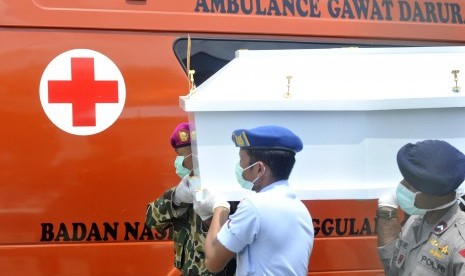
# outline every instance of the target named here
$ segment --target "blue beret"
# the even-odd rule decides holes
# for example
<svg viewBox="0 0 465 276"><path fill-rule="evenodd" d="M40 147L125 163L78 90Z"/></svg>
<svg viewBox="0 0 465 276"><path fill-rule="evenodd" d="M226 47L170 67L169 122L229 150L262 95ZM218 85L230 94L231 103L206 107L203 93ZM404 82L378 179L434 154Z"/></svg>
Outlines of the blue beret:
<svg viewBox="0 0 465 276"><path fill-rule="evenodd" d="M249 129L237 129L232 134L232 139L236 146L245 149L261 149L284 150L294 152L300 152L303 148L303 143L299 137L289 130L283 127L270 125Z"/></svg>
<svg viewBox="0 0 465 276"><path fill-rule="evenodd" d="M414 187L418 190L426 194L436 196L444 196L456 190L464 180L465 176L465 158L464 154L448 143L440 140L426 140L413 144L410 143L405 145L398 151L397 158L398 167L403 177Z"/></svg>

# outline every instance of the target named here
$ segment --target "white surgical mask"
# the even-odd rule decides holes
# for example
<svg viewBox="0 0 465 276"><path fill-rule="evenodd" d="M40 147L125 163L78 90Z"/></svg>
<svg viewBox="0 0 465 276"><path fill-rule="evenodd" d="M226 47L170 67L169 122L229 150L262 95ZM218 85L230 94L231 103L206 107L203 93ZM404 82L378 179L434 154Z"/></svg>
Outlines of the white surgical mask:
<svg viewBox="0 0 465 276"><path fill-rule="evenodd" d="M176 168L176 173L181 179L190 174L191 170L188 169L183 166L184 159L192 155L193 154L190 154L186 156L177 156L174 162L175 170Z"/></svg>
<svg viewBox="0 0 465 276"><path fill-rule="evenodd" d="M248 181L243 178L243 172L248 169L252 167L258 163L259 162L256 162L253 164L243 169L240 165L239 161L236 165L235 172L237 180L242 187L249 190L252 190L255 181L258 180L259 177L255 178L252 182Z"/></svg>
<svg viewBox="0 0 465 276"><path fill-rule="evenodd" d="M399 184L396 191L397 199L399 205L405 213L411 215L415 215L424 216L427 212L437 210L444 209L451 206L456 203L455 199L450 202L438 207L430 209L424 209L418 208L414 205L416 196L421 192L415 193L411 191L406 187L402 184Z"/></svg>

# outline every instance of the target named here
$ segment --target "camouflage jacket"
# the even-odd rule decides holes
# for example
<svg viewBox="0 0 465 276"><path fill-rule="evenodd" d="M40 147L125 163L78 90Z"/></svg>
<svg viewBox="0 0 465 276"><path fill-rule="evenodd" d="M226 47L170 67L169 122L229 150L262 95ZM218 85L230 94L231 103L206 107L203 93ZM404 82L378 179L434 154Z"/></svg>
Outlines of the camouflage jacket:
<svg viewBox="0 0 465 276"><path fill-rule="evenodd" d="M158 231L162 231L169 227L173 226L173 236L175 256L174 265L181 270L184 276L202 275L234 275L235 271L235 260L228 265L222 273L209 273L205 266L204 243L206 235L208 231L208 227L194 211L192 204L181 204L181 206L177 206L173 203L172 199L176 186L168 190L160 197L153 202L149 203L147 207L146 220L146 225Z"/></svg>

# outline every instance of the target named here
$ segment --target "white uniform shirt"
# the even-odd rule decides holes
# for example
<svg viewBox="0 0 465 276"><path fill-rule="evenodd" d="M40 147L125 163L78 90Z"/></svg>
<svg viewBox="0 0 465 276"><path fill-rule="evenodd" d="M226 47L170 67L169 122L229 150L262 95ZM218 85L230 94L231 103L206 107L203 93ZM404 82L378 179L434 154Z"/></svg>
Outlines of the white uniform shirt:
<svg viewBox="0 0 465 276"><path fill-rule="evenodd" d="M314 233L312 219L305 205L296 197L296 193L290 188L287 181L278 181L264 188L258 193L251 194L241 201L237 210L222 227L216 238L230 251L237 253L237 276L250 275L275 275L280 276L307 275L309 258L313 247Z"/></svg>

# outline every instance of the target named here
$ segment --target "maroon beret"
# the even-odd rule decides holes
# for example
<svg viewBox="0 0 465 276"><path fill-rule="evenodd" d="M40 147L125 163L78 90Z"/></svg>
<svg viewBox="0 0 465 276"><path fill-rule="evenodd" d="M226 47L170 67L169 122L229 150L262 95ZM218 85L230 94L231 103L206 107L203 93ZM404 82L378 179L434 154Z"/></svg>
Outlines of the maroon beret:
<svg viewBox="0 0 465 276"><path fill-rule="evenodd" d="M190 127L188 123L180 123L175 129L170 139L171 145L174 149L182 147L189 146L191 145L191 140Z"/></svg>

